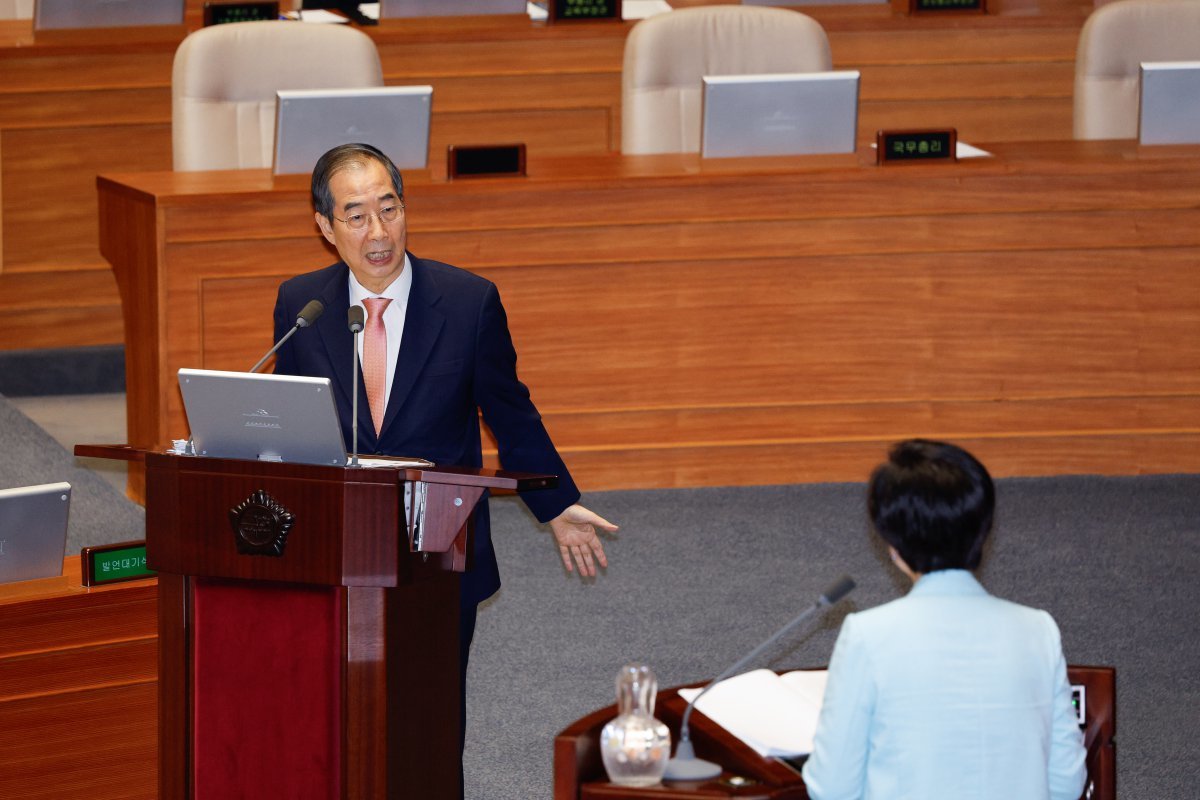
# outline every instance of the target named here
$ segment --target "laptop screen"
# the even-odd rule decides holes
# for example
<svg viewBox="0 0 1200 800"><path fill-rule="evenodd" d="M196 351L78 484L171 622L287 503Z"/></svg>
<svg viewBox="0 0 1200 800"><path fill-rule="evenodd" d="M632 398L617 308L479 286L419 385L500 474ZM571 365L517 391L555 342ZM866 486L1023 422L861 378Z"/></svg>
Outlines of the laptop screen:
<svg viewBox="0 0 1200 800"><path fill-rule="evenodd" d="M856 145L859 71L833 71L826 72L754 75L708 76L703 78L702 156L706 158L837 153L853 153Z"/></svg>
<svg viewBox="0 0 1200 800"><path fill-rule="evenodd" d="M342 144L360 142L373 145L389 155L399 169L424 169L428 162L430 120L433 90L431 86L401 86L340 90L290 90L277 92L277 110L274 167L274 174L310 174L319 157L332 148Z"/></svg>
<svg viewBox="0 0 1200 800"><path fill-rule="evenodd" d="M1140 75L1139 142L1144 145L1167 144L1200 144L1200 61L1170 62L1141 63Z"/></svg>
<svg viewBox="0 0 1200 800"><path fill-rule="evenodd" d="M347 463L345 446L329 379L308 377L192 369L179 369L179 381L196 454L212 457L342 466Z"/></svg>
<svg viewBox="0 0 1200 800"><path fill-rule="evenodd" d="M0 490L0 583L50 577L61 575L66 544L71 493L71 484L64 482Z"/></svg>
<svg viewBox="0 0 1200 800"><path fill-rule="evenodd" d="M105 28L165 25L182 25L184 21L184 0L73 0L37 0L34 15L34 30Z"/></svg>

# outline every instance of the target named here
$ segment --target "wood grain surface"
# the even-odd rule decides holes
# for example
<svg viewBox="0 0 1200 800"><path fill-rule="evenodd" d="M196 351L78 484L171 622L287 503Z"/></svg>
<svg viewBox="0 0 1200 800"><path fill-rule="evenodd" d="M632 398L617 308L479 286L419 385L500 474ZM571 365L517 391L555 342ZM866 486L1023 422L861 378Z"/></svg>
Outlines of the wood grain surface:
<svg viewBox="0 0 1200 800"><path fill-rule="evenodd" d="M122 341L119 299L99 250L94 181L99 173L170 169L170 72L175 49L187 30L199 26L203 2L190 0L186 27L33 34L30 21L0 21L0 232L0 350L110 344ZM1053 140L1070 138L1073 61L1078 32L1092 5L1082 0L995 0L992 14L953 18L896 16L888 5L805 7L829 32L835 68L862 70L860 141L871 141L877 128L956 126L965 141ZM620 148L620 77L624 40L633 23L534 24L518 15L493 18L388 20L368 31L378 44L388 85L430 84L435 87L430 162L443 171L447 145L524 141L533 156L601 154Z"/></svg>
<svg viewBox="0 0 1200 800"><path fill-rule="evenodd" d="M69 797L114 798L154 798L157 778L156 700L157 678L156 589L154 579L89 589L80 585L80 561L78 556L67 558L63 577L0 585L0 763L0 796L10 800L58 800Z"/></svg>
<svg viewBox="0 0 1200 800"><path fill-rule="evenodd" d="M1000 475L1195 471L1200 465L1200 292L1195 266L1200 245L1200 149L1140 150L1132 143L996 144L994 157L950 165L880 168L860 156L704 163L692 156L530 159L529 178L452 182L422 173L408 179L410 250L474 270L498 283L520 356L519 369L576 479L589 489L862 479L889 441L915 435L953 438L976 451ZM166 173L104 177L100 183L104 243L127 301L130 441L139 446L163 444L187 430L173 376L180 366L245 370L270 344L274 290L283 278L336 261L314 227L303 182L246 171L185 175Z"/></svg>

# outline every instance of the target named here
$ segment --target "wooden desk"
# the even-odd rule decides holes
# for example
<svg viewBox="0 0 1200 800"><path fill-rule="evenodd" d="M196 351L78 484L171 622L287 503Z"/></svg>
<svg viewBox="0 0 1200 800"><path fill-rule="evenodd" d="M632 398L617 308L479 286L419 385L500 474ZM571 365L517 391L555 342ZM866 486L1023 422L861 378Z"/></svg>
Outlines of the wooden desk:
<svg viewBox="0 0 1200 800"><path fill-rule="evenodd" d="M80 585L80 558L66 558L65 574L59 578L0 585L0 791L5 800L60 800L67 797L110 798L155 798L157 777L157 586L153 579L89 589Z"/></svg>
<svg viewBox="0 0 1200 800"><path fill-rule="evenodd" d="M170 75L174 52L185 30L121 30L34 37L29 20L0 22L0 340L0 350L118 343L123 339L117 290L99 251L93 185L96 174L170 169ZM860 129L865 142L880 127L956 125L966 141L1050 140L1070 138L1074 48L1092 0L993 0L994 15L896 17L887 5L804 8L829 31L835 68L863 71ZM584 23L547 26L512 17L405 20L387 20L369 32L378 44L387 84L433 84L435 92L431 153L440 170L447 143L526 141L532 155L600 154L620 148L620 74L624 41L631 23ZM191 0L188 27L198 26L200 0ZM689 6L706 0L676 0Z"/></svg>
<svg viewBox="0 0 1200 800"><path fill-rule="evenodd" d="M874 167L853 156L709 162L690 156L530 159L529 178L450 182L413 174L407 183L410 250L474 270L499 284L520 356L519 369L575 477L588 489L741 484L769 473L781 482L862 480L893 440L918 435L953 439L974 450L997 475L1200 471L1200 148L1142 151L1129 144L1066 142L995 146L997 157L941 166ZM245 172L117 175L98 179L104 249L123 290L127 328L130 442L142 448L164 443L186 431L174 374L182 366L245 370L270 346L275 288L286 277L336 261L312 221L305 180Z"/></svg>
<svg viewBox="0 0 1200 800"><path fill-rule="evenodd" d="M667 782L647 788L619 787L607 781L600 755L599 738L603 727L618 714L615 705L591 713L567 727L554 740L554 800L714 800L732 798L743 800L807 800L808 796L801 776L793 766L775 758L764 758L701 713L693 713L689 726L698 757L720 764L726 770L718 779L700 782ZM1088 785L1083 796L1092 800L1116 800L1115 699L1115 669L1108 667L1068 666L1068 680L1074 685L1084 685L1086 693L1084 743L1087 753ZM670 727L673 748L678 739L680 721L687 705L674 688L660 692L658 716ZM728 779L736 777L747 781L733 786Z"/></svg>

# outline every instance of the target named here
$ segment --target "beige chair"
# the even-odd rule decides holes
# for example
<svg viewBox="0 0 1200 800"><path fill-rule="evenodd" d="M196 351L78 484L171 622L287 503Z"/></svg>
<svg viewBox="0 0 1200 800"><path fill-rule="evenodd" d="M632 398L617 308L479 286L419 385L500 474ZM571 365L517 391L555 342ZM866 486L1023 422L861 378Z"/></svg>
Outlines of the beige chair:
<svg viewBox="0 0 1200 800"><path fill-rule="evenodd" d="M181 171L267 167L272 165L276 90L382 87L382 70L377 49L369 36L346 26L270 21L225 24L197 30L186 38L175 53L172 81L173 114L172 119L174 170Z"/></svg>
<svg viewBox="0 0 1200 800"><path fill-rule="evenodd" d="M1077 50L1074 98L1074 134L1076 139L1128 139L1138 137L1139 63L1154 61L1200 60L1200 0L1119 0L1104 5L1093 12L1082 29Z"/></svg>
<svg viewBox="0 0 1200 800"><path fill-rule="evenodd" d="M34 0L0 0L0 20L11 19L32 19L34 8Z"/></svg>
<svg viewBox="0 0 1200 800"><path fill-rule="evenodd" d="M627 38L624 54L622 100L622 152L630 154L700 151L702 78L707 75L722 75L830 71L831 53L826 33L816 21L796 11L766 7L718 5L683 9L645 19L636 25Z"/></svg>

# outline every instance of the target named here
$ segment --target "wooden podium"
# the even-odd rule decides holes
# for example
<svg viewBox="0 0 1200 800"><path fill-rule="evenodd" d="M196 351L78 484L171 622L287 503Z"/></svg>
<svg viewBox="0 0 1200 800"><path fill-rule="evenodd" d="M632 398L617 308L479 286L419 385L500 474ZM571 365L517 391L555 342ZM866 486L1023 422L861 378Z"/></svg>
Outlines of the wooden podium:
<svg viewBox="0 0 1200 800"><path fill-rule="evenodd" d="M556 477L462 468L330 467L182 456L118 448L79 447L76 454L144 460L147 478L146 533L149 566L158 571L159 621L159 797L202 800L233 797L457 799L460 776L459 572L469 566L471 515L485 489L529 490L554 486Z"/></svg>
<svg viewBox="0 0 1200 800"><path fill-rule="evenodd" d="M793 764L779 759L763 757L701 713L694 713L690 721L690 733L698 756L721 765L724 771L717 779L700 782L667 782L648 788L621 787L608 782L600 755L599 740L603 726L618 715L615 705L600 709L574 722L557 735L554 745L554 800L807 800L808 795L799 771ZM1087 800L1116 800L1115 722L1115 670L1110 667L1068 666L1068 682L1084 688L1084 741L1088 776L1083 797ZM676 687L659 693L656 715L671 728L672 750L679 737L679 725L686 706Z"/></svg>

